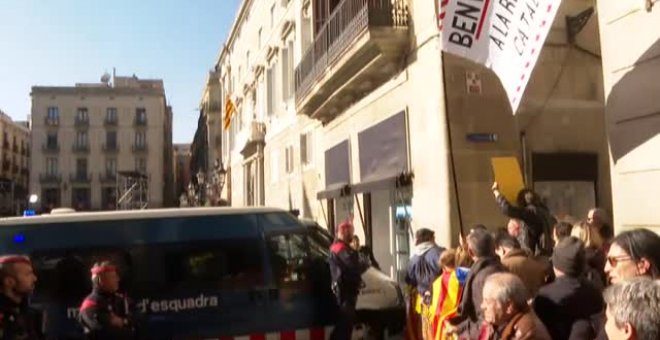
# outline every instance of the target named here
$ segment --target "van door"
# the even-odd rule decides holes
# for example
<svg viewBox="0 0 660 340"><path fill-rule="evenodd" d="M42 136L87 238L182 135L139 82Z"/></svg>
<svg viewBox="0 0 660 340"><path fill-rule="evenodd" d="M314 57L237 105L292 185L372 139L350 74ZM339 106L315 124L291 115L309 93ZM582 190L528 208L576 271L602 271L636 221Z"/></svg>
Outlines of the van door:
<svg viewBox="0 0 660 340"><path fill-rule="evenodd" d="M271 269L269 296L269 321L272 330L291 331L306 329L321 329L333 323L336 312L336 308L330 288L330 275L327 263L327 256L317 251L311 251L306 233L271 233L266 235L267 251Z"/></svg>

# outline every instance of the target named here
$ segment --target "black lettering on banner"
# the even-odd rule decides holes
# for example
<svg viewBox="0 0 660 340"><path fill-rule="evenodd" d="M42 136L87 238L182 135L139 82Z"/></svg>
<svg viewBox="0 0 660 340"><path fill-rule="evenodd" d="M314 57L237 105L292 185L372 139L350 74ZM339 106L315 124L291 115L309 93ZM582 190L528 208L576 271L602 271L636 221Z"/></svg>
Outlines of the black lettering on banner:
<svg viewBox="0 0 660 340"><path fill-rule="evenodd" d="M496 17L498 20L497 22L493 23L493 28L499 32L505 37L509 36L508 35L510 20L506 17L498 13L497 12ZM504 29L502 29L500 25L497 24L499 23L503 24Z"/></svg>
<svg viewBox="0 0 660 340"><path fill-rule="evenodd" d="M449 41L458 45L460 45L466 47L471 48L473 41L471 35L467 34L461 35L460 33L454 32L449 35Z"/></svg>
<svg viewBox="0 0 660 340"><path fill-rule="evenodd" d="M473 6L464 2L459 1L457 4L458 8L456 10L456 15L466 17L472 19L476 21L479 20L478 16L480 12L480 8L478 7ZM476 15L472 14L476 13Z"/></svg>
<svg viewBox="0 0 660 340"><path fill-rule="evenodd" d="M504 49L504 42L496 37L492 35L490 35L490 39L495 43L500 50L501 51L505 50Z"/></svg>
<svg viewBox="0 0 660 340"><path fill-rule="evenodd" d="M452 27L458 30L473 34L475 33L477 25L475 21L470 22L468 21L459 20L459 16L454 16L452 22ZM469 25L471 26L466 26Z"/></svg>
<svg viewBox="0 0 660 340"><path fill-rule="evenodd" d="M514 38L514 44L517 52L521 57L523 54L526 46L529 39L528 37L523 30L519 29L518 31L518 35Z"/></svg>
<svg viewBox="0 0 660 340"><path fill-rule="evenodd" d="M517 0L499 0L499 4L512 15L514 14L514 10L517 2Z"/></svg>

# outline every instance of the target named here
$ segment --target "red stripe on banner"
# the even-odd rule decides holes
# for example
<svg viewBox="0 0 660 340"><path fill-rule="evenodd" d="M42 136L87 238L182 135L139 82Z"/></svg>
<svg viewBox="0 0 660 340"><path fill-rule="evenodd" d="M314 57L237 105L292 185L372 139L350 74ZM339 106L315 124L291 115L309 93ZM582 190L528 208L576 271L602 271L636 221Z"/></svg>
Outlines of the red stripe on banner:
<svg viewBox="0 0 660 340"><path fill-rule="evenodd" d="M310 340L325 340L325 330L322 328L314 328L310 329Z"/></svg>
<svg viewBox="0 0 660 340"><path fill-rule="evenodd" d="M296 340L296 332L294 331L285 331L280 333L280 340Z"/></svg>
<svg viewBox="0 0 660 340"><path fill-rule="evenodd" d="M528 62L525 64L525 68L529 68L530 64L530 62Z"/></svg>
<svg viewBox="0 0 660 340"><path fill-rule="evenodd" d="M488 11L490 0L485 0L484 3L483 10L481 14L481 17L479 22L477 31L476 36L477 41L480 37L481 32L485 21L485 17Z"/></svg>
<svg viewBox="0 0 660 340"><path fill-rule="evenodd" d="M525 78L525 74L522 74L521 78L520 79L522 82Z"/></svg>
<svg viewBox="0 0 660 340"><path fill-rule="evenodd" d="M552 9L552 4L549 4L547 8L547 12L550 12Z"/></svg>
<svg viewBox="0 0 660 340"><path fill-rule="evenodd" d="M440 19L444 19L446 15L446 12L441 12L443 13L440 13L439 17Z"/></svg>
<svg viewBox="0 0 660 340"><path fill-rule="evenodd" d="M255 335L250 335L250 340L266 340L266 338L265 334L253 334Z"/></svg>
<svg viewBox="0 0 660 340"><path fill-rule="evenodd" d="M516 90L518 92L522 91L521 90L521 86L518 86Z"/></svg>
<svg viewBox="0 0 660 340"><path fill-rule="evenodd" d="M531 54L534 55L536 51L536 50L534 47L531 51Z"/></svg>
<svg viewBox="0 0 660 340"><path fill-rule="evenodd" d="M444 0L441 2L441 6L444 7L449 3L449 0Z"/></svg>

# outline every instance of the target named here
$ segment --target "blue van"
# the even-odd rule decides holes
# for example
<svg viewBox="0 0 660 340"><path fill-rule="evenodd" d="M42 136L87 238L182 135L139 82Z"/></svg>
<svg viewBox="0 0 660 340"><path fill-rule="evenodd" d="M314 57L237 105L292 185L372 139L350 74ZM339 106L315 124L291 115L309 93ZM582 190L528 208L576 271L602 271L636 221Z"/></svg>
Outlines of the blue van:
<svg viewBox="0 0 660 340"><path fill-rule="evenodd" d="M286 211L267 208L189 208L132 211L53 214L0 220L0 253L26 254L31 257L38 276L37 288L31 302L45 314L44 328L49 338L66 339L82 339L82 331L76 321L80 302L92 290L89 269L95 261L110 260L117 264L122 278L121 289L131 297L131 305L139 319L139 333L150 339L224 338L243 337L294 339L325 339L334 323L337 308L330 290L330 276L327 264L330 237L324 230L307 227ZM405 309L400 288L383 274L371 268L363 276L365 286L358 300L362 326L380 331L374 334L391 334L400 332L405 321Z"/></svg>

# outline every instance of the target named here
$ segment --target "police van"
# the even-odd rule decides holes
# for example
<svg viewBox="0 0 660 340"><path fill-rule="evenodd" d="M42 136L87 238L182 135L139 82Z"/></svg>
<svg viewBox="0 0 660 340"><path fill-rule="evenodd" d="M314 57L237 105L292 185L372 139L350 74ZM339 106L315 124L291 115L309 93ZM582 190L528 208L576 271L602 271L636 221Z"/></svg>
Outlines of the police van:
<svg viewBox="0 0 660 340"><path fill-rule="evenodd" d="M287 211L267 208L185 208L81 213L71 212L0 220L0 254L26 254L31 257L38 276L37 288L30 302L44 313L44 328L49 338L74 339L82 337L82 330L76 322L80 302L92 290L89 269L94 262L108 260L117 264L122 278L121 289L132 299L126 306L134 312L138 327L137 332L150 339L227 338L326 339L339 311L330 290L330 276L327 262L330 237L324 230L307 227ZM365 284L358 299L359 324L386 335L400 332L405 321L405 308L399 285L371 267L363 276Z"/></svg>

